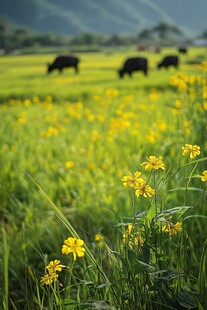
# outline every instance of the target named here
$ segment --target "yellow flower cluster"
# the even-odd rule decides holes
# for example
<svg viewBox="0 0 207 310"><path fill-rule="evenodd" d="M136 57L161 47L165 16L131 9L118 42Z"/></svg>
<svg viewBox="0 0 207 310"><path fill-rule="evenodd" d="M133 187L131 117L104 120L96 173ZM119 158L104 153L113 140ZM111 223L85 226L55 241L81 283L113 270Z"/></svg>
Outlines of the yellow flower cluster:
<svg viewBox="0 0 207 310"><path fill-rule="evenodd" d="M57 124L57 126L53 127L54 126L49 126L49 128L45 131L42 132L40 136L42 137L40 138L50 138L50 137L58 135L59 133L65 131L64 127L61 127L63 126Z"/></svg>
<svg viewBox="0 0 207 310"><path fill-rule="evenodd" d="M199 69L204 72L207 71L207 61L204 61L204 62L198 65Z"/></svg>
<svg viewBox="0 0 207 310"><path fill-rule="evenodd" d="M27 122L27 112L23 111L25 112L22 112L20 117L18 118L17 122L19 125Z"/></svg>
<svg viewBox="0 0 207 310"><path fill-rule="evenodd" d="M158 137L159 137L159 133L158 132L154 130L154 131L150 129L149 132L145 137L146 140L151 143L155 143L156 142Z"/></svg>
<svg viewBox="0 0 207 310"><path fill-rule="evenodd" d="M134 177L129 171L129 175L122 178L122 182L124 187L131 187L135 190L135 194L137 197L142 196L146 197L150 197L154 196L155 192L155 190L150 187L140 176L141 176L141 172L136 171L134 175ZM148 156L150 157L146 159L149 161L144 161L141 165L141 166L145 166L145 170L151 171L152 170L156 170L160 169L165 170L165 164L163 163L163 159L160 155L159 157L153 156Z"/></svg>
<svg viewBox="0 0 207 310"><path fill-rule="evenodd" d="M119 133L119 132L123 132L125 130L130 127L130 123L127 119L121 118L112 118L110 121L108 133L110 137L112 137Z"/></svg>
<svg viewBox="0 0 207 310"><path fill-rule="evenodd" d="M60 260L55 259L57 260L52 261L46 266L47 272L41 279L40 282L45 285L51 285L53 282L54 281L58 279L58 273L56 272L61 272L62 268L66 267L65 266L61 264L60 265Z"/></svg>
<svg viewBox="0 0 207 310"><path fill-rule="evenodd" d="M62 248L62 253L65 254L72 254L73 256L73 260L76 261L77 257L83 257L85 254L84 241L80 239L71 237L69 237L69 238L65 240L63 245ZM42 278L41 276L40 282L44 285L50 285L55 281L58 279L58 272L59 272L63 271L61 270L67 266L60 264L60 260L49 261L51 262L46 266L47 273Z"/></svg>
<svg viewBox="0 0 207 310"><path fill-rule="evenodd" d="M137 247L139 249L143 246L144 242L144 240L141 234L141 232L140 230L135 228L134 225L130 224L129 224L127 229L123 235L123 242L124 244L127 243L129 244L130 248L134 249L134 247Z"/></svg>
<svg viewBox="0 0 207 310"><path fill-rule="evenodd" d="M109 88L110 89L106 89L105 94L106 92L106 95L110 97L114 97L118 96L119 92L117 89L113 89Z"/></svg>
<svg viewBox="0 0 207 310"><path fill-rule="evenodd" d="M150 187L143 179L144 178L140 178L141 174L141 172L137 172L139 171L135 172L134 177L129 171L129 175L128 176L124 176L122 179L123 186L127 187L132 187L135 191L135 195L138 197L143 195L145 197L151 197L154 195L155 191L155 190Z"/></svg>

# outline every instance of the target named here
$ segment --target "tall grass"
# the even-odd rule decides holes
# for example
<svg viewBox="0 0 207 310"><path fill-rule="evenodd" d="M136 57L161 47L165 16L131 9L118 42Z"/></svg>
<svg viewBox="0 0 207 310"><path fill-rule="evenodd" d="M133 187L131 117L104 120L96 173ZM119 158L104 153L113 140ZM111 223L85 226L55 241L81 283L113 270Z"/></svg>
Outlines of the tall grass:
<svg viewBox="0 0 207 310"><path fill-rule="evenodd" d="M206 225L206 199L205 182L201 182L201 176L206 167L206 68L187 63L200 58L203 54L203 50L194 49L186 58L182 57L180 70L158 71L155 64L162 55L149 54L151 70L147 78L137 72L132 79L119 80L116 71L125 58L135 53L81 55L81 66L79 76L68 70L61 75L55 72L48 77L45 72L46 62L52 60L52 55L0 58L1 66L0 74L4 76L1 98L1 141L0 152L1 160L0 199L1 223L5 232L1 240L4 245L0 251L3 274L0 289L3 297L5 309L60 309L90 308L129 309L170 309L199 307L205 310L206 302L206 288L203 275L206 269ZM141 169L144 178L155 190L155 195L150 198L136 197L132 189L127 193L121 182L122 177ZM86 255L75 261L61 253L61 245L68 236L85 240ZM40 285L40 280L48 263L59 258L66 266L58 277L63 287L55 280L52 285ZM151 155L162 156L166 169L149 174L139 165ZM193 160L182 155L182 147L187 143L200 146L201 154ZM171 219L173 224L181 223L183 230L171 236L161 228ZM134 241L140 232L139 247ZM96 234L102 236L99 241L93 240ZM134 226L130 233L128 225ZM163 55L174 50L163 51Z"/></svg>

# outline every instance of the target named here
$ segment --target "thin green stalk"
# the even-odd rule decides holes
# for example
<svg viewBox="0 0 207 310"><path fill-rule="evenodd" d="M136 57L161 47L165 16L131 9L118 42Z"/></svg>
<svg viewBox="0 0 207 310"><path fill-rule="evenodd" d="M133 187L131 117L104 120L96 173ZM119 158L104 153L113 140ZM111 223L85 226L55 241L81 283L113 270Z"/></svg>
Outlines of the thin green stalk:
<svg viewBox="0 0 207 310"><path fill-rule="evenodd" d="M206 288L206 274L207 270L206 266L207 260L207 239L206 239L204 244L202 253L200 263L199 273L198 278L198 285L200 293L203 293L204 295L204 301L205 302L203 303L207 303ZM204 306L205 310L207 305L205 304Z"/></svg>
<svg viewBox="0 0 207 310"><path fill-rule="evenodd" d="M39 309L40 310L44 309L44 305L43 307L44 301L44 295L43 293L42 300L41 299L39 288L39 284L37 282L36 286L37 298Z"/></svg>
<svg viewBox="0 0 207 310"><path fill-rule="evenodd" d="M8 310L9 308L9 303L8 305L9 297L9 279L8 270L9 262L10 246L7 241L7 238L5 229L2 229L3 236L4 252L3 264L4 270L4 289L3 304L3 308L4 310Z"/></svg>

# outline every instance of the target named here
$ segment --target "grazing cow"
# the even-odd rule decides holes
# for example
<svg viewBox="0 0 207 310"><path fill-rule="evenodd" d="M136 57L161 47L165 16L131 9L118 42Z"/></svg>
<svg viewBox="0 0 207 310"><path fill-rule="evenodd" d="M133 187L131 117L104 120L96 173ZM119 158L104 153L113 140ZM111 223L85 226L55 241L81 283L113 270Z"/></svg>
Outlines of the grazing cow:
<svg viewBox="0 0 207 310"><path fill-rule="evenodd" d="M58 56L54 61L52 64L48 64L48 73L49 73L56 69L61 73L64 68L70 67L74 67L75 71L78 72L78 68L79 60L77 57L71 56Z"/></svg>
<svg viewBox="0 0 207 310"><path fill-rule="evenodd" d="M185 47L178 47L178 52L181 54L187 54L187 48Z"/></svg>
<svg viewBox="0 0 207 310"><path fill-rule="evenodd" d="M148 63L146 58L142 57L139 57L135 58L131 58L127 59L124 63L123 68L118 71L120 78L122 78L123 77L125 73L129 74L130 78L132 76L132 72L137 71L143 71L145 75L147 75L148 69Z"/></svg>
<svg viewBox="0 0 207 310"><path fill-rule="evenodd" d="M158 46L149 46L148 52L149 51L155 53L160 53L161 52L161 48Z"/></svg>
<svg viewBox="0 0 207 310"><path fill-rule="evenodd" d="M143 44L138 46L138 51L147 51L148 49L148 45Z"/></svg>
<svg viewBox="0 0 207 310"><path fill-rule="evenodd" d="M178 68L179 64L179 59L177 55L170 55L172 56L167 56L158 64L158 68L162 68L163 67L167 68L171 66L175 66L173 67Z"/></svg>

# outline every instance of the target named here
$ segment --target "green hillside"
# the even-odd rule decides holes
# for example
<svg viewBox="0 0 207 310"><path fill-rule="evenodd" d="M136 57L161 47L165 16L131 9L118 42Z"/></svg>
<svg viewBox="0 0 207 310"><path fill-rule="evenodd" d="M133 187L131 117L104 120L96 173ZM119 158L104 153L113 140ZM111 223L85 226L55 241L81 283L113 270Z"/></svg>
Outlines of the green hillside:
<svg viewBox="0 0 207 310"><path fill-rule="evenodd" d="M206 16L207 0L201 0L196 1L188 0L176 0L172 1L168 0L128 0L127 2L123 0L107 0L103 1L99 0L58 0L2 0L0 3L0 11L2 16L6 16L15 26L25 25L38 32L51 32L69 34L76 34L82 32L96 32L109 34L118 33L136 33L145 28L149 28L160 22L164 22L178 26L187 34L199 34L207 28Z"/></svg>

